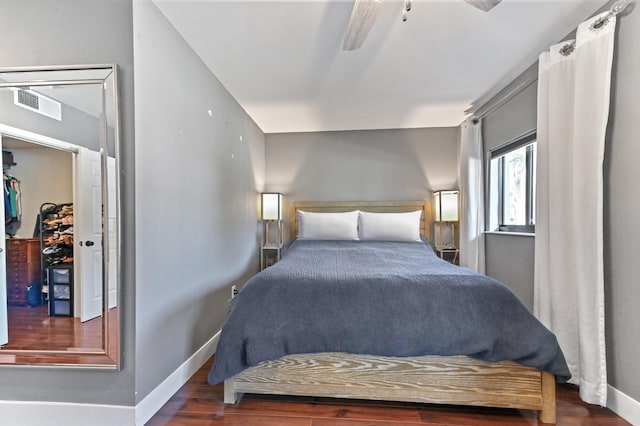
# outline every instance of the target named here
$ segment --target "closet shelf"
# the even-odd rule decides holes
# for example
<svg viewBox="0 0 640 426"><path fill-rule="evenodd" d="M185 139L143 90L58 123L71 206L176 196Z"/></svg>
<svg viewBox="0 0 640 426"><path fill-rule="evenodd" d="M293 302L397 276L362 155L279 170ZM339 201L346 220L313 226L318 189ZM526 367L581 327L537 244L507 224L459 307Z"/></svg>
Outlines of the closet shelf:
<svg viewBox="0 0 640 426"><path fill-rule="evenodd" d="M46 293L48 298L50 316L73 316L73 284L74 236L73 203L67 203L63 204L45 203L41 205L39 218L40 230L42 277L43 288L47 289Z"/></svg>

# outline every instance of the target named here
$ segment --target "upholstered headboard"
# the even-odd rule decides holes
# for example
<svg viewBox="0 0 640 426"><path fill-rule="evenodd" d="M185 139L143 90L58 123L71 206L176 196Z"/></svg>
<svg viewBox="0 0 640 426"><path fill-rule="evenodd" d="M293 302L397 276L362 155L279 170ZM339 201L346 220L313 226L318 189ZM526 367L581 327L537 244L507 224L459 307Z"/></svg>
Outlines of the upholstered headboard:
<svg viewBox="0 0 640 426"><path fill-rule="evenodd" d="M433 218L432 211L432 207L430 201L366 201L348 202L307 201L303 202L292 202L290 205L290 213L289 217L290 229L290 238L293 239L298 235L298 219L297 210L301 210L311 212L344 212L356 210L360 210L370 212L393 213L408 212L422 210L420 229L421 234L431 241L431 234Z"/></svg>

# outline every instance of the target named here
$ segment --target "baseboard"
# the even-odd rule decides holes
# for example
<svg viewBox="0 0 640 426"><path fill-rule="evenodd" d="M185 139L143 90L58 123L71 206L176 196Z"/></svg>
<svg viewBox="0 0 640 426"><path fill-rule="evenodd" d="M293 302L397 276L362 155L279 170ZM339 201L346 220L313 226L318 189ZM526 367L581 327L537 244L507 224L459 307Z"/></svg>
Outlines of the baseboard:
<svg viewBox="0 0 640 426"><path fill-rule="evenodd" d="M86 426L89 418L92 426L133 425L135 420L135 410L133 406L124 406L54 402L28 401L0 401L0 425L42 426L45 422L48 426Z"/></svg>
<svg viewBox="0 0 640 426"><path fill-rule="evenodd" d="M215 352L220 336L221 331L218 332L160 384L135 406L135 426L142 426L166 403Z"/></svg>
<svg viewBox="0 0 640 426"><path fill-rule="evenodd" d="M607 407L621 417L633 425L640 425L640 401L637 401L612 386L608 385L607 403Z"/></svg>
<svg viewBox="0 0 640 426"><path fill-rule="evenodd" d="M42 401L0 401L0 425L14 425L18 419L20 426L41 426L45 418L47 426L86 426L89 418L91 426L136 425L144 425L189 379L214 353L220 336L220 330L216 334L142 400L135 406L126 406Z"/></svg>
<svg viewBox="0 0 640 426"><path fill-rule="evenodd" d="M47 419L47 426L85 426L89 417L93 426L132 425L143 426L189 379L215 352L220 336L220 330L197 351L134 407L126 406L39 401L0 401L0 425L14 424L16 419L20 419L20 426L41 426L43 419ZM609 385L608 390L607 407L621 417L633 425L640 425L640 403L617 389Z"/></svg>

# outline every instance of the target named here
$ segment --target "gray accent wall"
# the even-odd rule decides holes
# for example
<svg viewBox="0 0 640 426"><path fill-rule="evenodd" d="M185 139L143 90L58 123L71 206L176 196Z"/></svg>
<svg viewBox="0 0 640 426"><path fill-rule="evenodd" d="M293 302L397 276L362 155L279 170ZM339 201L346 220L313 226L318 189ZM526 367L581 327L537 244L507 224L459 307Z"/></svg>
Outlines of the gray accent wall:
<svg viewBox="0 0 640 426"><path fill-rule="evenodd" d="M283 193L288 200L305 201L328 201L421 200L428 198L434 190L457 188L457 175L459 148L458 128L446 128L375 130L266 134L267 190Z"/></svg>
<svg viewBox="0 0 640 426"><path fill-rule="evenodd" d="M485 247L486 275L494 278L508 286L524 305L532 312L533 308L533 289L535 237L529 236L521 236L490 233L485 235Z"/></svg>
<svg viewBox="0 0 640 426"><path fill-rule="evenodd" d="M0 367L0 400L25 400L78 402L123 405L133 405L134 401L134 295L134 203L133 180L134 152L133 137L134 131L132 7L132 0L2 0L0 19L0 39L2 43L1 67L118 63L120 72L120 108L122 153L121 158L122 232L122 278L121 305L123 337L122 371L73 370L47 367Z"/></svg>
<svg viewBox="0 0 640 426"><path fill-rule="evenodd" d="M262 132L166 19L155 5L148 1L135 1L134 5L136 129L136 344L135 351L136 403L141 400L219 331L228 313L231 284L241 285L259 269L259 193L263 190L265 175L265 138Z"/></svg>
<svg viewBox="0 0 640 426"><path fill-rule="evenodd" d="M606 331L609 384L640 402L640 263L637 258L640 251L640 171L638 164L640 157L640 122L637 117L640 110L640 57L638 53L640 46L640 10L630 7L632 13L619 17L614 61L611 106L605 156L604 178L605 186L605 281Z"/></svg>
<svg viewBox="0 0 640 426"><path fill-rule="evenodd" d="M485 236L485 248L486 274L502 282L510 288L531 312L533 308L533 286L535 238L531 236L523 236L504 234L492 233ZM513 98L509 102L494 110L483 119L483 139L485 154L485 158L489 158L490 151L512 140L536 127L537 91L537 84L534 83ZM486 210L485 214L488 226L489 210L488 198L485 202ZM509 92L517 83L508 86L504 92ZM487 198L488 196L488 180L485 184Z"/></svg>
<svg viewBox="0 0 640 426"><path fill-rule="evenodd" d="M97 151L100 151L100 123L98 119L82 111L78 110L63 103L61 107L62 113L62 121L58 121L15 105L13 93L14 92L4 89L0 93L0 115L2 124L26 130ZM73 92L77 86L54 89ZM100 100L100 93L97 88L94 94L96 100ZM52 96L48 93L42 93L47 96Z"/></svg>
<svg viewBox="0 0 640 426"><path fill-rule="evenodd" d="M637 117L640 110L640 58L637 53L640 40L640 13L635 9L632 13L619 17L614 61L611 105L606 146L604 170L605 192L604 208L605 278L605 313L608 372L608 383L637 401L640 401L640 316L637 309L640 305L640 263L637 259L640 248L640 232L638 225L640 214L640 169L637 164L640 154L640 122ZM530 237L528 245L521 241L529 237L514 237L503 235L490 235L486 241L487 263L487 273L506 282L526 304L533 292L533 273L534 239ZM486 151L535 126L536 106L536 86L535 84L485 118L483 131Z"/></svg>
<svg viewBox="0 0 640 426"><path fill-rule="evenodd" d="M278 134L264 135L150 2L135 2L136 109L139 119L134 146L134 16L132 0L3 0L0 16L1 67L18 66L118 63L120 72L122 238L122 305L123 354L121 371L72 370L59 368L0 367L0 400L57 401L134 406L218 331L226 315L231 284L241 284L258 269L259 223L259 192L265 189L284 192L291 200L394 200L427 198L432 190L457 187L458 128ZM640 318L639 261L640 173L636 163L640 155L638 112L640 108L640 58L637 53L640 36L640 14L637 10L619 19L611 112L605 167L605 260L608 361L609 383L640 402ZM488 236L487 241L487 272L509 285L529 307L533 286L533 237ZM487 150L535 127L535 85L484 118L484 137Z"/></svg>

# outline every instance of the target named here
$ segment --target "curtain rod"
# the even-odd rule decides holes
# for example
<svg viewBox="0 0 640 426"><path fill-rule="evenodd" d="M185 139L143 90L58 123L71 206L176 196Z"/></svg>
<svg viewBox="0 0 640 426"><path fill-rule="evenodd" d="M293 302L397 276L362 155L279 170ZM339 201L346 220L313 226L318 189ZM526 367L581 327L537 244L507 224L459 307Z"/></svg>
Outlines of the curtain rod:
<svg viewBox="0 0 640 426"><path fill-rule="evenodd" d="M532 84L538 80L538 75L537 74L531 75L503 96L493 103L484 111L481 108L477 111L483 111L478 114L474 113L471 116L474 123L483 118L500 107L523 91ZM615 2L605 14L599 18L592 24L594 28L600 27L607 19L624 11L630 3L630 0L621 0L616 2Z"/></svg>
<svg viewBox="0 0 640 426"><path fill-rule="evenodd" d="M481 108L477 111L483 111L478 114L472 114L472 121L475 123L503 105L526 89L532 84L538 80L538 76L537 73L528 77L507 93L491 104L487 109L483 110Z"/></svg>
<svg viewBox="0 0 640 426"><path fill-rule="evenodd" d="M629 4L631 0L619 0L613 4L609 10L602 16L597 19L591 24L590 29L600 29L607 21L611 16L614 16L624 11ZM576 45L576 40L572 40L561 49L559 53L565 54L565 51L570 53Z"/></svg>
<svg viewBox="0 0 640 426"><path fill-rule="evenodd" d="M593 23L593 28L598 28L610 17L618 14L624 11L630 3L630 0L620 0L615 2L607 12Z"/></svg>

